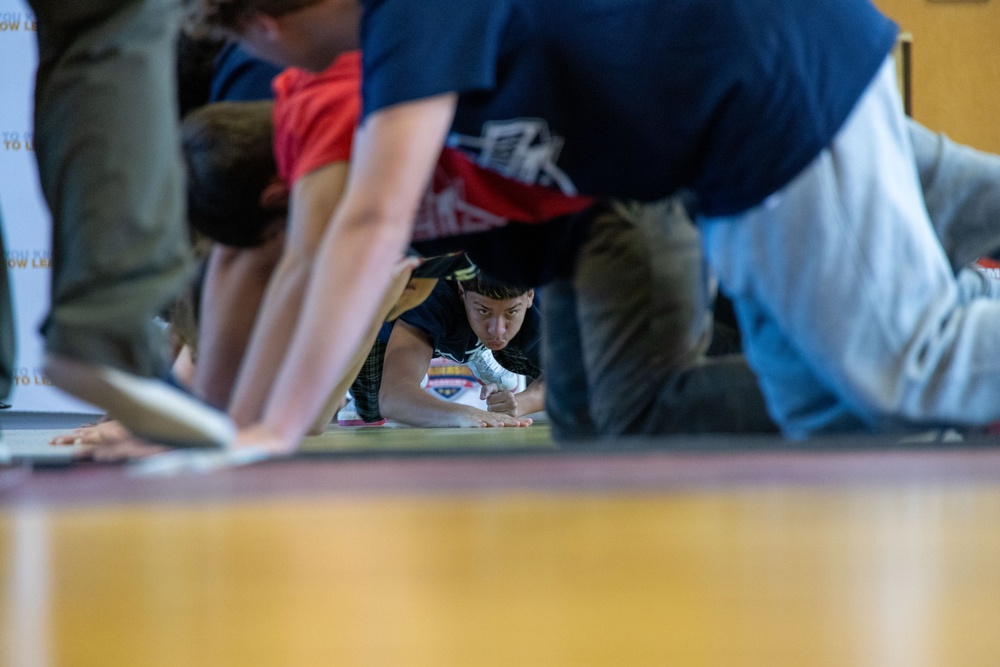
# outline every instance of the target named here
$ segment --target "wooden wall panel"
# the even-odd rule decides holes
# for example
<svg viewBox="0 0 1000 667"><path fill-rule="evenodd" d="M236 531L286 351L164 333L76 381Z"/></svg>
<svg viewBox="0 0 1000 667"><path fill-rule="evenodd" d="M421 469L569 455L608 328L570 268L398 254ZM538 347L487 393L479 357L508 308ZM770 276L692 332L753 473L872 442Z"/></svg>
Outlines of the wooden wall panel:
<svg viewBox="0 0 1000 667"><path fill-rule="evenodd" d="M912 33L913 117L935 130L944 132L956 140L984 150L1000 153L1000 7L998 0L975 1L892 0L874 0L880 9L899 23L902 30Z"/></svg>

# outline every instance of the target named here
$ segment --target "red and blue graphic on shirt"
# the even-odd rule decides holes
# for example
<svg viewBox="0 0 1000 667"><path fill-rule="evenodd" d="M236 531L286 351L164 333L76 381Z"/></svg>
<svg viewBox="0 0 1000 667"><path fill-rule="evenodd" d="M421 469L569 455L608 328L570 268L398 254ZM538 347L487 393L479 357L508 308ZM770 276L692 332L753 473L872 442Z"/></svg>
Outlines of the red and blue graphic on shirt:
<svg viewBox="0 0 1000 667"><path fill-rule="evenodd" d="M481 385L467 365L441 357L435 357L431 362L428 369L425 390L430 391L447 400L457 399L460 395L469 390L475 389L476 398L478 398Z"/></svg>
<svg viewBox="0 0 1000 667"><path fill-rule="evenodd" d="M431 185L420 206L415 222L413 240L418 241L477 232L503 226L510 222L537 223L585 209L594 203L591 198L572 195L556 178L552 188L516 180L476 164L469 156L455 148L444 148L436 168ZM303 175L328 164L349 159L354 131L360 118L361 59L357 51L341 55L325 72L314 74L292 68L275 78L275 152L280 176L291 184Z"/></svg>

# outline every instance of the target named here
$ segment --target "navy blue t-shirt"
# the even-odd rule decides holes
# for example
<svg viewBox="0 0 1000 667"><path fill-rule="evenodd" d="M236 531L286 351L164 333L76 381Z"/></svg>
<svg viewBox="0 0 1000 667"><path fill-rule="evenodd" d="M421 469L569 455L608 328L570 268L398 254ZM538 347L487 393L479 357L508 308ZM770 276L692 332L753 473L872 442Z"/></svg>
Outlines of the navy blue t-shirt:
<svg viewBox="0 0 1000 667"><path fill-rule="evenodd" d="M398 318L427 335L434 349L433 357L443 357L459 363L465 363L482 344L469 324L462 299L454 282L441 280L425 301L415 308L404 313ZM536 291L533 305L526 314L521 329L503 350L493 353L498 362L509 370L527 376L532 380L541 374L540 352L541 344L538 295ZM387 342L392 329L392 323L385 323L380 331L378 339Z"/></svg>
<svg viewBox="0 0 1000 667"><path fill-rule="evenodd" d="M447 142L475 157L477 163L515 179L591 196L659 200L687 188L697 195L701 213L720 216L746 210L789 182L830 142L893 47L897 27L864 0L530 0L363 0L364 114L398 103L449 92L459 92L459 107Z"/></svg>
<svg viewBox="0 0 1000 667"><path fill-rule="evenodd" d="M567 278L572 275L576 254L588 237L592 223L592 215L590 210L549 220L544 225L513 222L505 226L468 234L414 242L411 246L424 256L433 256L460 250L465 251L475 264L494 279L507 284L526 288L543 286L555 278Z"/></svg>
<svg viewBox="0 0 1000 667"><path fill-rule="evenodd" d="M271 84L274 77L282 71L280 67L250 55L236 43L228 43L220 50L215 59L210 98L210 102L227 101L254 101L271 99L273 95Z"/></svg>

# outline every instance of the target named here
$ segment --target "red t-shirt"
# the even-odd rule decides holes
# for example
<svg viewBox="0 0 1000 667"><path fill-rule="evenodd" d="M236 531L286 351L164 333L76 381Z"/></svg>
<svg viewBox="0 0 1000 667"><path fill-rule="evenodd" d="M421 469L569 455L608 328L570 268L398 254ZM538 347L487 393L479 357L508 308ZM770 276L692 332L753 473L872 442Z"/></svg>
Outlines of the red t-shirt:
<svg viewBox="0 0 1000 667"><path fill-rule="evenodd" d="M361 65L360 52L343 53L325 72L314 74L295 68L288 68L274 78L272 85L275 95L273 116L274 128L274 150L279 176L291 186L300 178L311 171L331 163L349 160L354 133L361 111L360 83L361 79Z"/></svg>
<svg viewBox="0 0 1000 667"><path fill-rule="evenodd" d="M307 173L330 163L349 160L354 131L361 116L361 59L359 51L342 54L326 71L313 74L292 67L275 77L274 146L279 176L290 185ZM594 202L591 198L565 195L555 190L514 181L475 165L464 153L444 147L433 177L431 187L422 201L415 221L413 240L418 241L481 231L506 225L510 222L537 223L585 209Z"/></svg>

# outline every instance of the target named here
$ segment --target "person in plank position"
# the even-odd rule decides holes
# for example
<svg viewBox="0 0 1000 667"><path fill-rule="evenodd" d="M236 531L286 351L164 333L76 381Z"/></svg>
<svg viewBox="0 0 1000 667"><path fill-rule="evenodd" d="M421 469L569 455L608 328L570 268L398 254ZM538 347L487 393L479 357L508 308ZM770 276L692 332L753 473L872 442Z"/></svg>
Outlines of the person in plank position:
<svg viewBox="0 0 1000 667"><path fill-rule="evenodd" d="M499 413L521 418L544 410L544 382L540 361L541 325L533 290L505 285L479 274L476 278L458 282L440 281L426 301L383 326L368 362L351 387L359 415L368 423L384 418L411 425L433 427L461 426L488 427ZM443 357L468 366L483 385L480 397L487 402L487 410L442 400L426 392L421 385L433 357ZM516 392L517 375L525 375L528 384L524 391Z"/></svg>

